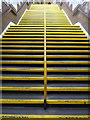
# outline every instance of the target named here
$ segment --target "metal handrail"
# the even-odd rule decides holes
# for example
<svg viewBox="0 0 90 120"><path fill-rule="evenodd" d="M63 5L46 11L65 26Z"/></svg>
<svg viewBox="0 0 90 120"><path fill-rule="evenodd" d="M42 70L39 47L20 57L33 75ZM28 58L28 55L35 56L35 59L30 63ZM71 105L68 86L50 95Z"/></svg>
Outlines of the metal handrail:
<svg viewBox="0 0 90 120"><path fill-rule="evenodd" d="M44 109L46 109L47 101L47 65L46 52L46 14L45 1L44 3Z"/></svg>

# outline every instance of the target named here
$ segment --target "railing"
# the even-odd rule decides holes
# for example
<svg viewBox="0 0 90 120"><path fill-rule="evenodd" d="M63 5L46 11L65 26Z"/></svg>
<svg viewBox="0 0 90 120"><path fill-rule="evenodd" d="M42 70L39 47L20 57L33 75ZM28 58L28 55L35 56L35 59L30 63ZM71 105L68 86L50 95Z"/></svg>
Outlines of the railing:
<svg viewBox="0 0 90 120"><path fill-rule="evenodd" d="M47 64L46 51L46 12L45 1L44 3L44 109L46 109L47 101Z"/></svg>

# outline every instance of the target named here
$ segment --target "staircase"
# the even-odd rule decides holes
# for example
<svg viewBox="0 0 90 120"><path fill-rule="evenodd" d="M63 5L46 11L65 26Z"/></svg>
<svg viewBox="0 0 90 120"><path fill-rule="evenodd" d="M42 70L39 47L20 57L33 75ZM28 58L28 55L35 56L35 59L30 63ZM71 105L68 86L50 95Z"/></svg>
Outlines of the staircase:
<svg viewBox="0 0 90 120"><path fill-rule="evenodd" d="M2 71L2 86L0 89L3 93L0 101L3 105L2 116L3 120L20 119L26 120L36 118L47 118L45 119L53 118L62 120L63 119L68 119L73 120L76 118L83 120L89 118L88 114L88 110L89 102L88 97L90 89L89 88L89 72L88 67L90 64L89 60L90 56L88 56L89 52L90 52L88 47L90 43L86 36L81 29L80 26L72 25L69 22L63 11L59 9L57 5L35 5L35 4L31 6L31 9L26 11L19 24L20 25L11 25L8 29L3 36L2 41L2 66L3 64Z"/></svg>

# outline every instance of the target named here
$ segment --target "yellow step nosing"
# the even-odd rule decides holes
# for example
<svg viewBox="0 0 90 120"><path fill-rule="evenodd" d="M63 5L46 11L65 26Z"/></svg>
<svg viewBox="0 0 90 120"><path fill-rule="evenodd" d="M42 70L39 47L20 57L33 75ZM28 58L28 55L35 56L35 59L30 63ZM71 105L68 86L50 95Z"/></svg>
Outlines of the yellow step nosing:
<svg viewBox="0 0 90 120"><path fill-rule="evenodd" d="M30 25L34 24L39 24L43 25L43 20L38 20L40 21L35 20L34 22L33 20L29 22L28 21L26 22L21 22L18 24L22 25L26 25L24 24L29 25L32 24ZM66 25L70 23L67 21L63 22L63 19L62 22L58 21L57 21L52 22L54 24L56 24L56 23L57 22L57 24L58 24L63 24L61 25L66 24ZM47 24L50 24L51 23L51 21L47 21ZM38 18L37 17L37 19L38 19ZM37 22L38 22L39 23L37 23Z"/></svg>
<svg viewBox="0 0 90 120"><path fill-rule="evenodd" d="M88 37L84 35L86 34L82 33L74 33L76 32L72 33L71 32L65 33L67 32L63 33L57 33L53 32L55 33L51 32L46 32L46 36L49 37L49 36L58 37L63 37L64 34L64 38L66 36L70 37L68 36L74 35L72 36L77 38L78 37ZM20 37L21 35L24 36L23 34L30 36L32 35L32 37L34 33L36 37L37 36L42 35L45 33L43 32L5 32L5 37L6 35L9 36L16 35L17 37L20 33ZM48 35L51 34L53 35Z"/></svg>
<svg viewBox="0 0 90 120"><path fill-rule="evenodd" d="M86 91L90 91L90 88L88 87L47 87L47 91L80 91L85 92ZM0 87L0 90L5 91L44 91L44 87Z"/></svg>
<svg viewBox="0 0 90 120"><path fill-rule="evenodd" d="M87 36L85 35L72 35L74 36L70 35L45 35L48 37L71 37L71 36L76 38L77 37L86 37L87 39Z"/></svg>
<svg viewBox="0 0 90 120"><path fill-rule="evenodd" d="M17 26L24 26L22 25L10 25L10 27L14 26L12 27ZM30 26L45 26L43 25L27 25ZM26 24L25 26L27 26Z"/></svg>
<svg viewBox="0 0 90 120"><path fill-rule="evenodd" d="M5 91L43 91L44 89L44 87L0 87L0 90Z"/></svg>
<svg viewBox="0 0 90 120"><path fill-rule="evenodd" d="M18 39L14 38L0 38L0 40L16 40L14 41L21 40L44 40L44 38L16 38ZM69 39L71 38L45 38L48 40L72 40L70 41L75 40L89 40L86 38L75 38ZM89 42L88 41L88 43L89 43Z"/></svg>
<svg viewBox="0 0 90 120"><path fill-rule="evenodd" d="M8 61L10 60L4 61L4 60L0 62L0 63L5 64L44 64L44 61L25 61L23 60L24 61L17 60L19 61L10 61L12 60ZM76 61L70 62L72 61L68 62L64 62L60 61L61 62L51 61L47 61L47 64L66 64L64 65L73 64L88 64L86 65L90 64L90 62L88 61L83 61L85 62L80 61Z"/></svg>
<svg viewBox="0 0 90 120"><path fill-rule="evenodd" d="M50 46L47 45L46 47L49 48L89 48L89 46L52 46L54 45Z"/></svg>
<svg viewBox="0 0 90 120"><path fill-rule="evenodd" d="M17 34L13 35L3 35L3 37L10 37L11 36L11 37L15 36L20 37L25 37L23 36L28 37L26 36L30 37L29 36L35 36L33 37L39 36L37 37L41 36L39 37L43 36L42 37L45 35L27 35L28 36L25 35L15 35ZM48 37L72 37L72 35L46 35ZM80 37L86 37L87 39L87 36L85 35L73 35L73 39L75 36L75 38Z"/></svg>
<svg viewBox="0 0 90 120"><path fill-rule="evenodd" d="M0 71L11 71L16 72L14 71L23 72L43 72L45 70L42 68L32 69L26 68L28 69L24 68L25 69L19 68L0 68Z"/></svg>
<svg viewBox="0 0 90 120"><path fill-rule="evenodd" d="M62 55L63 56L56 55L58 56L54 55L47 55L47 58L83 58L81 59L86 58L90 58L90 56L86 55L87 56L81 55L83 56L78 55L80 56L74 55L70 55L72 56L67 55L69 56L65 55L64 56ZM3 57L3 56L2 55L2 57Z"/></svg>
<svg viewBox="0 0 90 120"><path fill-rule="evenodd" d="M44 30L43 32L5 32L5 35L7 33L11 34L12 33L16 34L15 33L17 34L22 33L22 34L27 33L27 34L32 33L36 33L34 34L39 33L40 33L44 34Z"/></svg>
<svg viewBox="0 0 90 120"><path fill-rule="evenodd" d="M62 28L66 28L64 29L68 28L71 29L69 28L73 29L72 28L76 29L74 28L79 29L81 28L79 27L74 26L76 27L48 27L50 26L46 27L47 29L54 28L60 28L58 29ZM52 26L53 26L53 25L52 24ZM63 26L63 25L62 24L62 26Z"/></svg>
<svg viewBox="0 0 90 120"><path fill-rule="evenodd" d="M22 36L20 37L25 36L27 36L25 35L3 35L3 37L6 36ZM33 37L38 36L43 36L45 35L26 35L28 36L35 36Z"/></svg>
<svg viewBox="0 0 90 120"><path fill-rule="evenodd" d="M42 99L0 99L0 103L5 104L43 104L44 102L44 100ZM86 99L64 99L60 100L62 99L58 99L52 100L48 99L47 102L47 104L89 104L90 100Z"/></svg>
<svg viewBox="0 0 90 120"><path fill-rule="evenodd" d="M53 81L51 80L56 81L90 81L90 77L47 77L47 80L50 81L50 80ZM5 80L44 80L44 77L19 77L13 76L15 77L7 76L4 76L0 77L0 79Z"/></svg>
<svg viewBox="0 0 90 120"><path fill-rule="evenodd" d="M47 42L47 44L90 44L90 42ZM63 40L63 39L62 38L62 40Z"/></svg>
<svg viewBox="0 0 90 120"><path fill-rule="evenodd" d="M29 56L23 55L0 55L0 57L5 58L25 58L23 57L28 58L44 58L44 55L35 55L37 56L33 55L31 56L27 55Z"/></svg>
<svg viewBox="0 0 90 120"><path fill-rule="evenodd" d="M0 78L3 80L44 80L44 77L18 77L14 76L16 77L6 76L5 77L3 76Z"/></svg>
<svg viewBox="0 0 90 120"><path fill-rule="evenodd" d="M87 69L47 69L47 72L89 72L89 70Z"/></svg>
<svg viewBox="0 0 90 120"><path fill-rule="evenodd" d="M64 26L77 27L81 27L78 25L46 25L49 26ZM9 25L12 26L24 26L22 25ZM38 26L45 26L43 25L37 25ZM35 25L31 25L34 26L37 26ZM28 26L32 26L30 25L28 25ZM27 26L26 24L25 26Z"/></svg>
<svg viewBox="0 0 90 120"><path fill-rule="evenodd" d="M48 80L61 81L90 81L90 77L47 77L47 81Z"/></svg>
<svg viewBox="0 0 90 120"><path fill-rule="evenodd" d="M24 30L24 29L9 29L7 30L8 33L9 31L27 31L27 32L29 31L32 32L32 31L34 32L34 31L40 31L41 32L42 31L43 32L44 30L41 29L39 30L39 29L36 29L36 30L33 29L31 30L26 29ZM81 31L80 31L81 32ZM36 33L36 32L35 33ZM37 33L38 33L38 32Z"/></svg>
<svg viewBox="0 0 90 120"><path fill-rule="evenodd" d="M57 30L50 29L52 30L48 29L50 30L46 30L49 31L56 32L54 31L58 32L62 32L60 33L68 31L66 32L74 32L72 31L77 32L83 32L83 30L74 30L76 29L72 30L66 29L68 30L61 29L63 30L59 29L61 30L55 29Z"/></svg>
<svg viewBox="0 0 90 120"><path fill-rule="evenodd" d="M0 38L0 40L7 40L7 41L10 40L16 40L14 41L21 40L44 40L44 38L16 38L18 39L14 38ZM4 41L2 41L2 42L3 42Z"/></svg>
<svg viewBox="0 0 90 120"><path fill-rule="evenodd" d="M15 29L19 28L22 29L20 28L24 29L23 28L36 29L44 29L44 27L8 27L8 29L16 28ZM22 26L24 26L23 24ZM28 25L27 24L27 26L28 26ZM36 24L36 26L37 26L37 25Z"/></svg>
<svg viewBox="0 0 90 120"><path fill-rule="evenodd" d="M44 48L44 46L42 45L35 46L34 44L34 46L30 46L26 45L27 46L23 45L25 46L21 45L4 45L0 46L0 47L13 48ZM45 47L50 48L89 48L89 46L48 46L48 45Z"/></svg>
<svg viewBox="0 0 90 120"><path fill-rule="evenodd" d="M86 50L62 50L64 51L60 50L47 50L47 53L85 53L83 52L88 53L90 52L90 51Z"/></svg>
<svg viewBox="0 0 90 120"><path fill-rule="evenodd" d="M42 99L0 99L0 103L5 104L43 104L44 102L44 100Z"/></svg>
<svg viewBox="0 0 90 120"><path fill-rule="evenodd" d="M7 60L9 61L4 61L0 62L0 63L5 64L44 64L44 61L11 61Z"/></svg>
<svg viewBox="0 0 90 120"><path fill-rule="evenodd" d="M83 41L84 40L89 40L86 38L71 38L73 39L67 38L46 38L46 40L52 40L50 41L55 40L67 40L71 41L75 40L79 41L79 40Z"/></svg>
<svg viewBox="0 0 90 120"><path fill-rule="evenodd" d="M76 29L74 30L78 29L80 30L80 28L79 27L45 27L48 29L62 29L60 28L69 29ZM24 27L24 24L23 26L22 24L23 27L8 27L12 29L13 28L30 28L28 29L32 28L34 29L37 28L35 29L41 28L45 28L43 27ZM36 24L35 26L37 26ZM28 25L27 24L27 26L28 26Z"/></svg>
<svg viewBox="0 0 90 120"><path fill-rule="evenodd" d="M64 120L69 119L71 120L76 119L86 119L90 118L90 115L26 115L12 114L0 114L0 117L5 118L12 118L12 117L16 119L17 118L23 118L21 119L25 118L29 119L28 118L32 119L32 118L36 119L40 118L45 119L45 118L50 119L48 118L54 119L52 118L61 119L66 119Z"/></svg>
<svg viewBox="0 0 90 120"><path fill-rule="evenodd" d="M89 88L90 87L47 87L47 91L90 91Z"/></svg>
<svg viewBox="0 0 90 120"><path fill-rule="evenodd" d="M40 45L36 46L26 46L18 45L20 46L14 45L4 45L0 46L0 47L13 48L44 48L44 46L38 46Z"/></svg>
<svg viewBox="0 0 90 120"><path fill-rule="evenodd" d="M90 42L47 42L47 44L90 44Z"/></svg>
<svg viewBox="0 0 90 120"><path fill-rule="evenodd" d="M31 55L33 56L25 55L0 55L0 57L5 58L25 58L23 57L28 58L44 58L44 56L42 55ZM60 56L56 55L58 56L54 55L47 55L47 58L83 58L81 59L86 58L90 58L90 56L86 55L85 57L84 55L80 56L74 55L70 56L64 55L65 56Z"/></svg>
<svg viewBox="0 0 90 120"><path fill-rule="evenodd" d="M43 53L45 51L43 50L7 50L3 49L5 50L0 50L0 52L5 53L5 52L10 53ZM66 50L66 51L64 50L62 51L63 50L59 51L61 50L57 51L53 50L55 51L49 50L47 50L47 53L89 53L90 51L86 50Z"/></svg>
<svg viewBox="0 0 90 120"><path fill-rule="evenodd" d="M46 32L46 34L54 34L52 35L57 34L61 35L60 34L62 35L63 34L67 35L68 34L72 34L73 35L77 34L80 35L78 34L84 35L84 33L82 32ZM34 33L37 34L35 33L42 34L40 33L44 34L44 30L43 32L5 32L5 34L13 34L11 33L16 34L21 34L19 33L23 34L25 33L28 34Z"/></svg>
<svg viewBox="0 0 90 120"><path fill-rule="evenodd" d="M78 25L46 25L49 26L65 26L76 27L81 27Z"/></svg>
<svg viewBox="0 0 90 120"><path fill-rule="evenodd" d="M19 68L0 68L0 71L15 71L28 72L43 72L45 70L43 68L37 69L30 69L26 68L28 69L24 68L25 69ZM87 69L49 69L48 67L47 72L89 72L89 70Z"/></svg>
<svg viewBox="0 0 90 120"><path fill-rule="evenodd" d="M12 43L23 44L27 43L32 44L43 44L45 42L31 42L19 41L14 41L16 42L12 41L4 41L0 42L0 43L4 44L2 43Z"/></svg>
<svg viewBox="0 0 90 120"><path fill-rule="evenodd" d="M59 100L47 100L47 104L89 104L90 100L86 99L61 99L63 100L59 99L61 100L57 99Z"/></svg>
<svg viewBox="0 0 90 120"><path fill-rule="evenodd" d="M43 53L45 51L43 50L2 50L2 52L7 52L7 53L9 52L14 53L12 52L18 53L16 52L25 53L31 53L29 52L34 53ZM1 50L0 49L0 51L1 51Z"/></svg>
<svg viewBox="0 0 90 120"><path fill-rule="evenodd" d="M83 30L56 30L50 29L52 30L46 30L49 31L55 32L55 31L59 32L63 33L61 32L67 32L65 31L70 32L74 32L72 31L77 32L83 32ZM31 30L25 29L26 30L22 29L8 29L7 32L12 31L43 31L45 31L40 29L40 30L39 29L35 30Z"/></svg>
<svg viewBox="0 0 90 120"><path fill-rule="evenodd" d="M60 62L52 61L47 61L47 64L62 64L60 65L65 64L65 65L72 64L88 64L86 65L90 64L90 62L88 61L83 61L85 62L79 61L72 61L66 62L68 61L64 62L58 61Z"/></svg>

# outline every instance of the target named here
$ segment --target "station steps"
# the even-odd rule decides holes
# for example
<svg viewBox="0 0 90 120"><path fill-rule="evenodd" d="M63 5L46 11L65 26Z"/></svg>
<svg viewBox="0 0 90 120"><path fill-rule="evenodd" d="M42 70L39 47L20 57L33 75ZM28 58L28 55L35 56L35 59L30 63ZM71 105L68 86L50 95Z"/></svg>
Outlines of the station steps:
<svg viewBox="0 0 90 120"><path fill-rule="evenodd" d="M77 118L80 119L85 119L89 118L88 113L88 108L90 100L89 101L88 97L90 90L89 81L90 83L89 70L90 62L88 61L90 57L89 54L89 44L90 44L89 40L85 34L78 25L70 25L70 24L63 11L59 9L57 5L32 5L30 10L27 10L20 22L19 25L11 25L8 29L3 36L2 41L2 61L0 61L2 64L2 68L0 68L0 71L2 71L2 85L0 88L2 91L2 98L0 101L3 105L2 112L2 118L6 120L15 119L26 119L26 120L35 118L44 118L48 119L53 118L62 120L63 119L71 119L73 120ZM44 74L45 70L44 66L45 62L44 58L45 56L44 51L45 53L45 46L44 42L45 38L45 27L46 29L46 62L47 66L46 70L47 76L47 92L46 109L44 109L44 86L44 82L45 78ZM46 27L44 22L46 17Z"/></svg>

